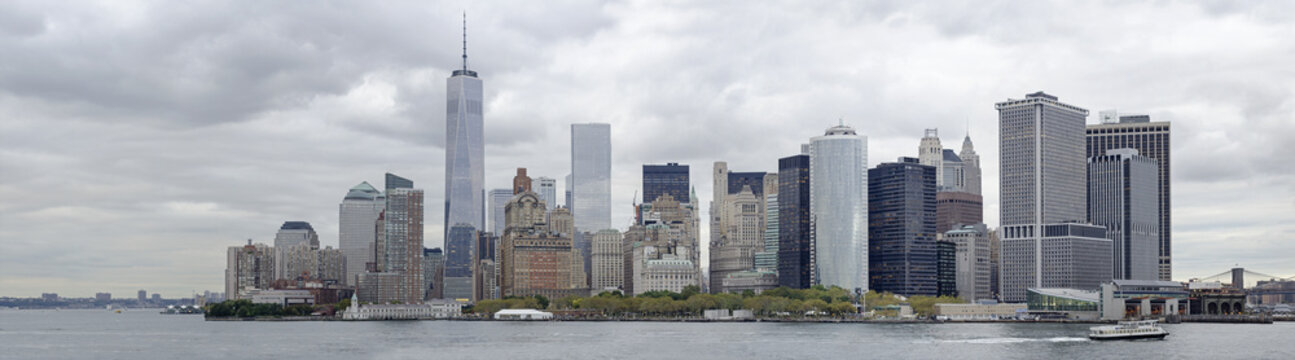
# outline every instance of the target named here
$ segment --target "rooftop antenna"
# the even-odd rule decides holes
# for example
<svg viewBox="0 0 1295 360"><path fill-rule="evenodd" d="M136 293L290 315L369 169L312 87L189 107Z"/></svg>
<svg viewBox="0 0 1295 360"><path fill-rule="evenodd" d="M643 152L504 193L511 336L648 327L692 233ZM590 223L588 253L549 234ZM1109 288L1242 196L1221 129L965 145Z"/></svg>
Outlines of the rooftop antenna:
<svg viewBox="0 0 1295 360"><path fill-rule="evenodd" d="M468 70L467 56L466 49L466 11L463 14L463 52L462 56L463 62L463 70Z"/></svg>

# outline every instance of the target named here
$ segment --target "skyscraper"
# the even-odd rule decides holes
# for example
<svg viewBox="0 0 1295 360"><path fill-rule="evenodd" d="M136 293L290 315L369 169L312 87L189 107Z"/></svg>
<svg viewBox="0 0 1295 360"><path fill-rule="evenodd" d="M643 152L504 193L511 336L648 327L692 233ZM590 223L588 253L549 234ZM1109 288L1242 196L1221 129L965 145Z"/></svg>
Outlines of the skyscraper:
<svg viewBox="0 0 1295 360"><path fill-rule="evenodd" d="M949 241L936 241L936 255L937 261L936 274L936 296L958 296L957 284L956 280L957 270L956 244Z"/></svg>
<svg viewBox="0 0 1295 360"><path fill-rule="evenodd" d="M943 150L938 134L938 129L925 129L924 134L920 141L919 148L919 160L921 164L931 166L936 168L937 189L944 186L943 166L942 165L944 157Z"/></svg>
<svg viewBox="0 0 1295 360"><path fill-rule="evenodd" d="M713 198L710 209L711 215L710 264L709 269L710 291L716 293L727 292L723 285L723 281L729 274L754 269L755 254L764 250L763 237L765 227L766 191L776 191L776 176L762 172L730 172L725 161L716 161L713 167Z"/></svg>
<svg viewBox="0 0 1295 360"><path fill-rule="evenodd" d="M444 299L444 278L445 256L441 248L425 249L423 253L423 267L424 281L427 285L427 299Z"/></svg>
<svg viewBox="0 0 1295 360"><path fill-rule="evenodd" d="M454 70L447 80L445 163L445 203L444 238L448 238L448 232L452 225L462 223L471 225L477 229L483 229L485 225L483 182L484 184L483 97L483 86L475 71L468 69L466 46L466 25L464 26L463 67L459 70Z"/></svg>
<svg viewBox="0 0 1295 360"><path fill-rule="evenodd" d="M936 167L922 164L916 158L901 158L898 162L881 164L868 171L868 198L869 228L868 245L870 289L879 292L889 292L906 296L920 295L933 296L937 294L936 203Z"/></svg>
<svg viewBox="0 0 1295 360"><path fill-rule="evenodd" d="M624 253L621 233L614 229L604 229L593 235L591 262L592 260L591 287L592 291L601 291L607 289L624 289Z"/></svg>
<svg viewBox="0 0 1295 360"><path fill-rule="evenodd" d="M1084 155L1084 122L1089 110L1059 102L1057 97L1041 92L1036 92L1018 100L1010 100L996 104L1000 117L1000 217L1002 225L1042 224L1086 220L1086 159Z"/></svg>
<svg viewBox="0 0 1295 360"><path fill-rule="evenodd" d="M421 302L425 296L425 286L422 269L423 241L423 190L412 188L412 181L388 174L388 179L397 180L387 184L387 199L384 217L383 272L401 274L394 297L406 303Z"/></svg>
<svg viewBox="0 0 1295 360"><path fill-rule="evenodd" d="M963 161L950 149L942 149L941 171L939 171L941 178L938 187L938 191L951 192L960 192L965 190L963 182L964 180Z"/></svg>
<svg viewBox="0 0 1295 360"><path fill-rule="evenodd" d="M611 228L611 152L610 125L603 123L571 124L571 160L572 172L571 177L572 201L571 206L577 231L592 232Z"/></svg>
<svg viewBox="0 0 1295 360"><path fill-rule="evenodd" d="M965 192L977 195L981 195L981 173L979 157L975 150L968 133L963 142L961 150L957 156L962 160L963 174L963 188Z"/></svg>
<svg viewBox="0 0 1295 360"><path fill-rule="evenodd" d="M551 210L559 205L556 196L556 179L545 177L538 177L534 179L535 185L535 191L546 204L546 210Z"/></svg>
<svg viewBox="0 0 1295 360"><path fill-rule="evenodd" d="M275 248L296 245L306 245L315 248L319 248L319 243L318 236L311 225L307 222L301 221L286 221L281 227L276 235L274 244Z"/></svg>
<svg viewBox="0 0 1295 360"><path fill-rule="evenodd" d="M1159 220L1160 226L1158 238L1158 270L1159 280L1172 281L1171 190L1170 122L1152 122L1148 115L1130 115L1120 116L1116 111L1102 111L1101 116L1101 124L1087 126L1087 158L1104 155L1108 149L1131 148L1137 150L1139 154L1157 160L1159 180L1158 192Z"/></svg>
<svg viewBox="0 0 1295 360"><path fill-rule="evenodd" d="M810 216L810 156L802 154L779 159L778 184L779 188L778 199L778 277L780 285L792 288L807 288L812 285L812 262L813 247Z"/></svg>
<svg viewBox="0 0 1295 360"><path fill-rule="evenodd" d="M513 179L513 193L514 195L526 192L532 192L532 179L527 174L526 168L517 168L516 173Z"/></svg>
<svg viewBox="0 0 1295 360"><path fill-rule="evenodd" d="M505 226L505 206L514 194L513 190L507 189L494 189L489 192L488 201L489 199L490 219L489 217L490 226L488 230L496 234L501 234Z"/></svg>
<svg viewBox="0 0 1295 360"><path fill-rule="evenodd" d="M812 194L810 201L812 227L814 231L815 271L816 283L828 286L839 286L846 289L861 291L868 291L868 231L867 144L866 137L858 135L855 130L842 124L828 129L823 136L811 138L810 154L811 182L810 190Z"/></svg>
<svg viewBox="0 0 1295 360"><path fill-rule="evenodd" d="M979 300L992 299L991 283L992 271L991 246L988 236L988 229L983 223L972 225L963 225L944 234L944 239L956 245L956 287L958 296L964 300L971 302L975 302Z"/></svg>
<svg viewBox="0 0 1295 360"><path fill-rule="evenodd" d="M443 274L443 296L447 299L467 299L472 300L473 292L474 269L477 262L476 249L478 233L470 224L456 224L450 228L450 235L446 241L445 268Z"/></svg>
<svg viewBox="0 0 1295 360"><path fill-rule="evenodd" d="M349 190L339 206L339 246L346 259L346 275L345 284L355 286L355 275L365 271L367 263L375 262L373 256L375 249L376 233L375 222L385 207L385 196L378 190L366 182L362 182Z"/></svg>
<svg viewBox="0 0 1295 360"><path fill-rule="evenodd" d="M1138 154L1135 149L1110 149L1102 156L1096 156L1089 159L1089 218L1096 225L1107 227L1107 237L1113 241L1113 278L1118 279L1143 280L1159 280L1158 265L1159 216L1158 175L1159 167L1155 160Z"/></svg>
<svg viewBox="0 0 1295 360"><path fill-rule="evenodd" d="M676 163L668 163L664 165L656 165L644 164L642 170L643 194L642 201L649 202L664 194L668 194L681 202L687 203L690 188L689 171L689 166Z"/></svg>
<svg viewBox="0 0 1295 360"><path fill-rule="evenodd" d="M235 300L249 298L245 295L248 290L259 289L269 289L274 279L275 268L273 248L267 245L260 243L253 245L249 238L247 246L232 246L227 249L227 265L225 277L225 293L228 300Z"/></svg>
<svg viewBox="0 0 1295 360"><path fill-rule="evenodd" d="M943 233L956 228L960 225L978 224L983 222L983 201L980 195L967 192L938 192L936 196L937 210L937 225L936 229L937 233Z"/></svg>
<svg viewBox="0 0 1295 360"><path fill-rule="evenodd" d="M1000 125L1000 207L1002 259L1001 284L1003 301L1024 302L1026 289L1033 287L1052 287L1085 289L1096 288L1100 282L1110 280L1111 243L1102 227L1082 224L1087 218L1087 164L1083 157L1085 109L1060 102L1057 97L1041 92L1026 95L1025 99L1011 99L996 104Z"/></svg>
<svg viewBox="0 0 1295 360"><path fill-rule="evenodd" d="M763 238L763 250L755 254L755 267L757 271L766 271L776 273L778 268L779 234L779 211L778 194L776 193L769 193L765 195L765 211L766 217Z"/></svg>

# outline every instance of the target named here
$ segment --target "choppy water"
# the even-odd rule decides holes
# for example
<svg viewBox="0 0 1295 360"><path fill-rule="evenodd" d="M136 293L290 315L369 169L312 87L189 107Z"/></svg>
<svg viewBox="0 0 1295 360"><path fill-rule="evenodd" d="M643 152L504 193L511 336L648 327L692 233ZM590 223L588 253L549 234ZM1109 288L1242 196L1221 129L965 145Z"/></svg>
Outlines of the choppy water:
<svg viewBox="0 0 1295 360"><path fill-rule="evenodd" d="M804 323L478 322L425 321L409 322L204 322L200 316L160 315L152 310L136 310L118 314L97 310L59 311L0 311L0 359L230 359L234 358L331 359L437 359L456 358L619 359L626 358L681 359L889 358L973 359L990 358L1024 359L1185 358L1264 359L1295 359L1295 322L1266 325L1232 324L1188 324L1164 325L1172 334L1165 340L1095 342L1085 339L1087 324L808 324Z"/></svg>

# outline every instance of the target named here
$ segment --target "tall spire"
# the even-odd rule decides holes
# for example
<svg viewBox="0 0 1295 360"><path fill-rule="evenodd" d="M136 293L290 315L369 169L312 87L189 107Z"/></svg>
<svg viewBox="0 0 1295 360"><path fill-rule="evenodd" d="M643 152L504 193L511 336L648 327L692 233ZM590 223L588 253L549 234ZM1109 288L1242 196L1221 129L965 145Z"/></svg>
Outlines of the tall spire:
<svg viewBox="0 0 1295 360"><path fill-rule="evenodd" d="M463 70L468 70L467 56L466 47L467 36L466 35L466 11L463 14L463 52L462 56L463 62Z"/></svg>

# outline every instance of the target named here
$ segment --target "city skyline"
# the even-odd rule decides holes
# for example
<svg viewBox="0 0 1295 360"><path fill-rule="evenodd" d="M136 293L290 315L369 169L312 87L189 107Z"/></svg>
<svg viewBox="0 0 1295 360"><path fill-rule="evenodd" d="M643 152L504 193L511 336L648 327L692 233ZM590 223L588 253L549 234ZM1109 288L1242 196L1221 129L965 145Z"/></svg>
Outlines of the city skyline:
<svg viewBox="0 0 1295 360"><path fill-rule="evenodd" d="M841 120L868 138L869 169L914 151L926 127L943 130L945 148L954 148L968 131L981 158L985 223L999 227L997 119L993 103L1041 90L1092 111L1086 123L1097 124L1096 113L1110 108L1173 123L1173 279L1212 275L1235 265L1284 276L1295 273L1289 256L1295 248L1280 235L1293 231L1295 160L1291 160L1292 111L1290 22L1271 21L1292 9L1199 7L1188 4L1070 5L1029 4L1020 9L992 6L973 19L960 19L961 8L855 8L855 4L808 6L784 13L767 5L672 8L654 4L565 5L539 9L482 3L468 9L472 67L491 83L484 90L485 180L482 189L508 188L516 167L528 168L532 176L559 179L570 173L570 124L611 123L611 226L623 230L629 225L643 164L687 164L698 199L711 199L709 164L721 160L742 171L777 172L778 161ZM443 247L445 78L460 67L461 7L370 8L324 6L309 15L324 26L248 4L194 10L147 8L140 13L100 5L59 9L5 3L0 12L44 20L1 27L0 50L14 55L0 72L0 277L3 296L129 294L141 288L170 297L221 288L225 248L253 242L271 244L280 223L299 220L313 224L322 246L338 247L338 196L362 181L378 185L387 171L411 178L426 190L425 246ZM1024 14L1064 13L1076 20L1041 22L1011 18ZM1133 21L1140 16L1173 16L1175 24ZM755 27L760 34L726 32L730 27ZM702 221L700 244L708 243L709 223ZM1052 34L1046 42L1027 34L1032 31ZM1151 34L1138 40L1122 37L1125 32Z"/></svg>

